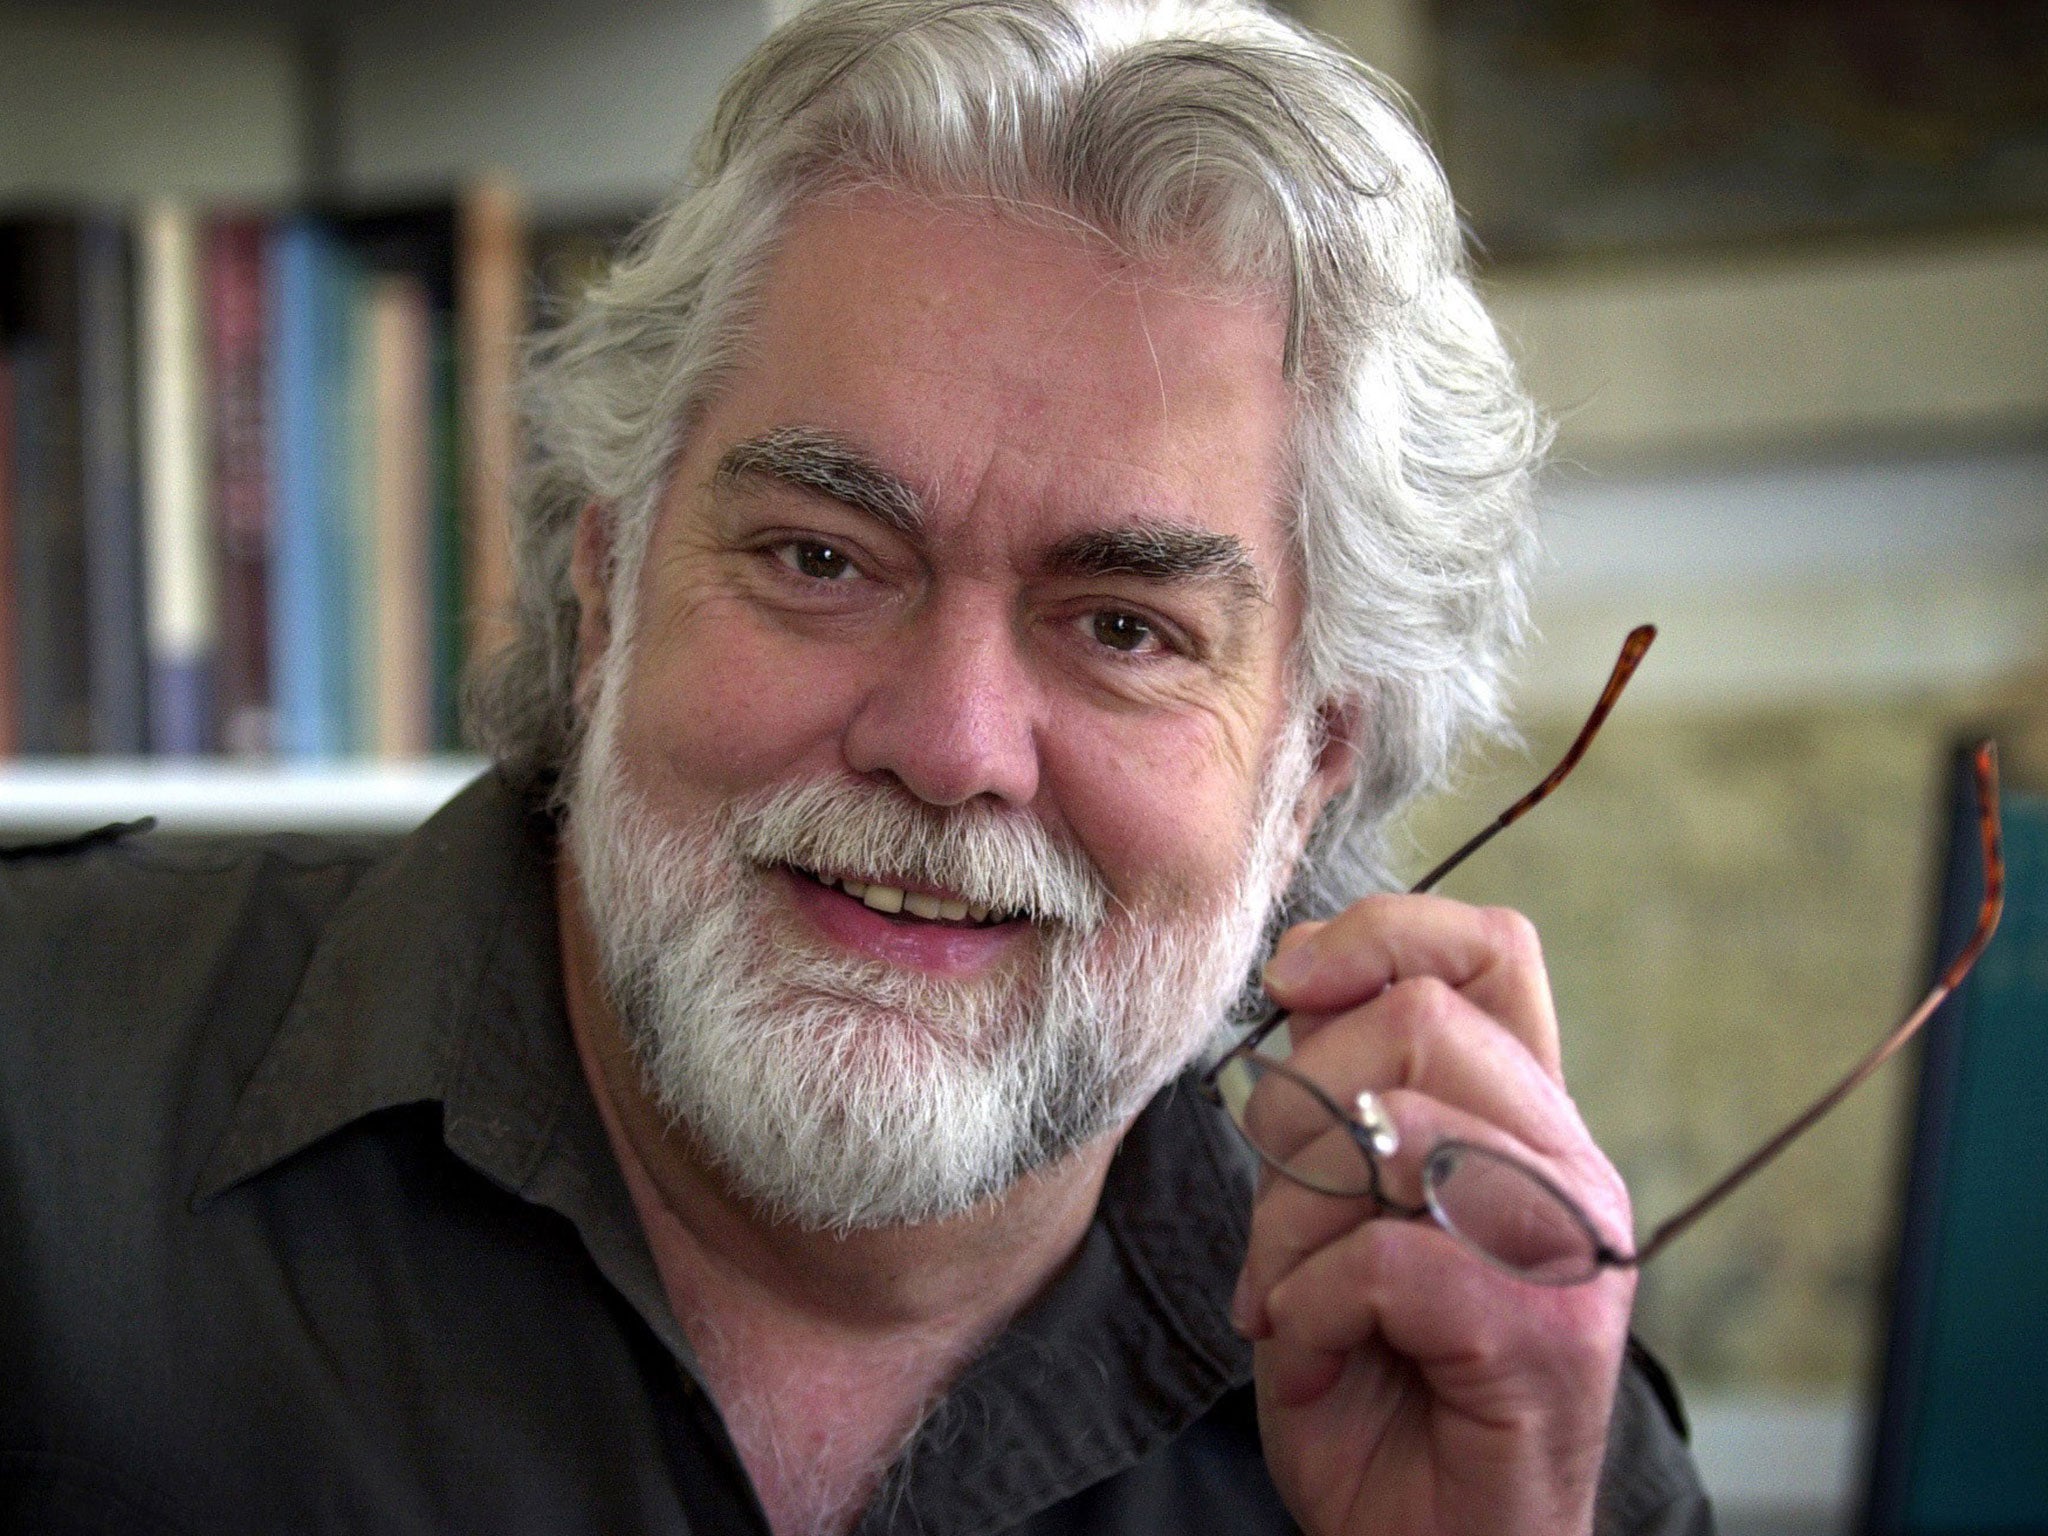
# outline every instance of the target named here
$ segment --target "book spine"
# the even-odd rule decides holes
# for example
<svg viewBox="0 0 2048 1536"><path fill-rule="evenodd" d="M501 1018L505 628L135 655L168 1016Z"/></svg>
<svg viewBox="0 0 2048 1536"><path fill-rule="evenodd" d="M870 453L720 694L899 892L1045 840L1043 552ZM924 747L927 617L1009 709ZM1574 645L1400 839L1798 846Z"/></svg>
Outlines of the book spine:
<svg viewBox="0 0 2048 1536"><path fill-rule="evenodd" d="M323 702L338 752L359 753L367 746L369 715L366 701L371 684L366 643L369 627L371 535L369 467L370 443L366 276L351 250L337 244L327 295L329 310L321 389L330 410L325 439L329 466L329 499L322 520L322 563L328 598L323 610L323 647L330 659Z"/></svg>
<svg viewBox="0 0 2048 1536"><path fill-rule="evenodd" d="M268 464L273 518L270 543L271 669L276 745L282 754L298 758L325 757L338 751L324 704L330 659L323 648L327 594L323 571L322 529L329 497L325 407L322 394L327 274L332 255L326 233L311 219L294 219L280 228L270 246L268 266Z"/></svg>
<svg viewBox="0 0 2048 1536"><path fill-rule="evenodd" d="M86 608L85 534L79 423L79 238L74 220L39 221L28 233L25 304L28 340L20 382L15 558L20 748L26 753L84 753L91 745Z"/></svg>
<svg viewBox="0 0 2048 1536"><path fill-rule="evenodd" d="M494 653L512 637L514 580L510 549L512 492L519 453L515 396L518 350L525 325L525 220L519 198L508 184L493 179L467 190L459 200L456 283L460 386L462 393L466 595L466 667Z"/></svg>
<svg viewBox="0 0 2048 1536"><path fill-rule="evenodd" d="M213 672L217 651L218 600L211 521L197 228L188 208L160 201L143 210L137 231L140 285L138 367L141 401L146 618L152 748L165 755L194 755L216 747Z"/></svg>
<svg viewBox="0 0 2048 1536"><path fill-rule="evenodd" d="M16 616L14 610L14 543L16 463L16 365L12 350L0 352L0 761L18 754L17 728L18 700L15 659L16 643Z"/></svg>
<svg viewBox="0 0 2048 1536"><path fill-rule="evenodd" d="M47 499L51 373L47 345L41 338L22 338L13 352L14 404L13 510L10 566L5 574L11 593L14 697L13 730L16 751L26 756L46 752L52 729L43 650L46 646L45 592L47 585L43 504Z"/></svg>
<svg viewBox="0 0 2048 1536"><path fill-rule="evenodd" d="M461 746L460 698L463 643L464 535L460 442L460 408L452 313L438 308L432 312L433 506L432 510L434 737L436 748L453 751Z"/></svg>
<svg viewBox="0 0 2048 1536"><path fill-rule="evenodd" d="M431 432L432 342L428 296L422 283L408 276L388 275L376 278L369 295L374 567L374 626L371 649L375 682L372 749L382 759L406 759L424 755L432 745L431 521L433 513Z"/></svg>
<svg viewBox="0 0 2048 1536"><path fill-rule="evenodd" d="M128 232L117 219L92 216L80 230L80 406L90 698L91 749L99 754L137 755L148 745L140 525L133 404L135 387L131 304L134 292Z"/></svg>
<svg viewBox="0 0 2048 1536"><path fill-rule="evenodd" d="M205 262L207 349L211 390L216 532L220 557L220 715L224 747L236 755L261 755L274 746L270 675L269 564L270 486L267 464L267 419L265 309L265 224L255 219L216 220L207 231Z"/></svg>

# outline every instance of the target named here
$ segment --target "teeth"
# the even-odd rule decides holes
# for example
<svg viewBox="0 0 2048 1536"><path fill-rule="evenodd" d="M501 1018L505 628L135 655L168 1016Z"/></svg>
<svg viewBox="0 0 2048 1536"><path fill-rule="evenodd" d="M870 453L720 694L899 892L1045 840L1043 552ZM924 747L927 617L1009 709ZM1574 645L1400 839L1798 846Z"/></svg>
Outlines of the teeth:
<svg viewBox="0 0 2048 1536"><path fill-rule="evenodd" d="M907 911L923 920L986 922L994 909L987 906L923 893L908 893L901 888L876 883L872 884L852 877L820 877L827 885L836 886L873 909L892 915Z"/></svg>

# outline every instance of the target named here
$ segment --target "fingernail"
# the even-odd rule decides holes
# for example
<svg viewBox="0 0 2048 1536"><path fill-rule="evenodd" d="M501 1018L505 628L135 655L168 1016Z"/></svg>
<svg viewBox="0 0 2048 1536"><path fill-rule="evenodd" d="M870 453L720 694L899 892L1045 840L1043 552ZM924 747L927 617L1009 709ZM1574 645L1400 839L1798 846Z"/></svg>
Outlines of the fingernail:
<svg viewBox="0 0 2048 1536"><path fill-rule="evenodd" d="M1269 962L1264 973L1264 980L1269 989L1289 990L1303 985L1316 968L1316 947L1313 939L1304 939L1284 949Z"/></svg>

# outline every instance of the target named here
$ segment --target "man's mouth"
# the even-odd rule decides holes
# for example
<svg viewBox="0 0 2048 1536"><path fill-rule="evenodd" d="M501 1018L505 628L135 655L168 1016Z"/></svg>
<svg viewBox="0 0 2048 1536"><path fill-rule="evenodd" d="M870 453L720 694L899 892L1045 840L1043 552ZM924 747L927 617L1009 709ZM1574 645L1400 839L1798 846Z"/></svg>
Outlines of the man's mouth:
<svg viewBox="0 0 2048 1536"><path fill-rule="evenodd" d="M1025 914L992 909L949 893L912 890L878 880L811 870L791 865L792 872L834 891L839 891L879 913L902 922L927 923L964 928L992 927L1024 919Z"/></svg>

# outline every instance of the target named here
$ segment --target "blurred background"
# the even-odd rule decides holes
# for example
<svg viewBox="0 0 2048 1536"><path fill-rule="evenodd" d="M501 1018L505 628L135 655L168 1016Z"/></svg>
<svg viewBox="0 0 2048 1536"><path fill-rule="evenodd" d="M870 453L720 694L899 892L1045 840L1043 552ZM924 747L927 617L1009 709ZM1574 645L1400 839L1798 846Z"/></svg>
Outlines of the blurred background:
<svg viewBox="0 0 2048 1536"><path fill-rule="evenodd" d="M1652 619L1663 634L1599 745L1569 787L1455 877L1455 894L1527 910L1545 933L1572 1081L1590 1123L1629 1179L1645 1227L1687 1199L1838 1076L1916 997L1930 975L1954 743L1995 727L2021 782L2048 781L2048 3L2012 0L1296 0L1293 10L1402 82L1450 169L1493 307L1558 433L1541 495L1548 553L1534 592L1540 635L1519 669L1524 750L1492 753L1400 834L1418 870L1523 791L1569 740L1630 625ZM510 435L503 399L513 339L673 185L721 79L774 22L773 0L464 4L419 0L27 4L0 2L0 224L7 231L0 518L14 508L0 652L0 833L169 809L185 825L403 823L459 783L448 680L490 632ZM1732 1532L1847 1530L1867 1474L1917 1073L1910 1059L1888 1071L1644 1276L1638 1328L1685 1384L1702 1459ZM263 501L303 453L285 428L353 444ZM315 276L295 299L260 265L296 239ZM122 231L116 277L93 266L91 228ZM358 555L319 550L320 521L363 529ZM304 302L304 357L273 335ZM127 327L94 365L93 324ZM309 370L296 398L261 370ZM321 418L310 397L355 403Z"/></svg>

